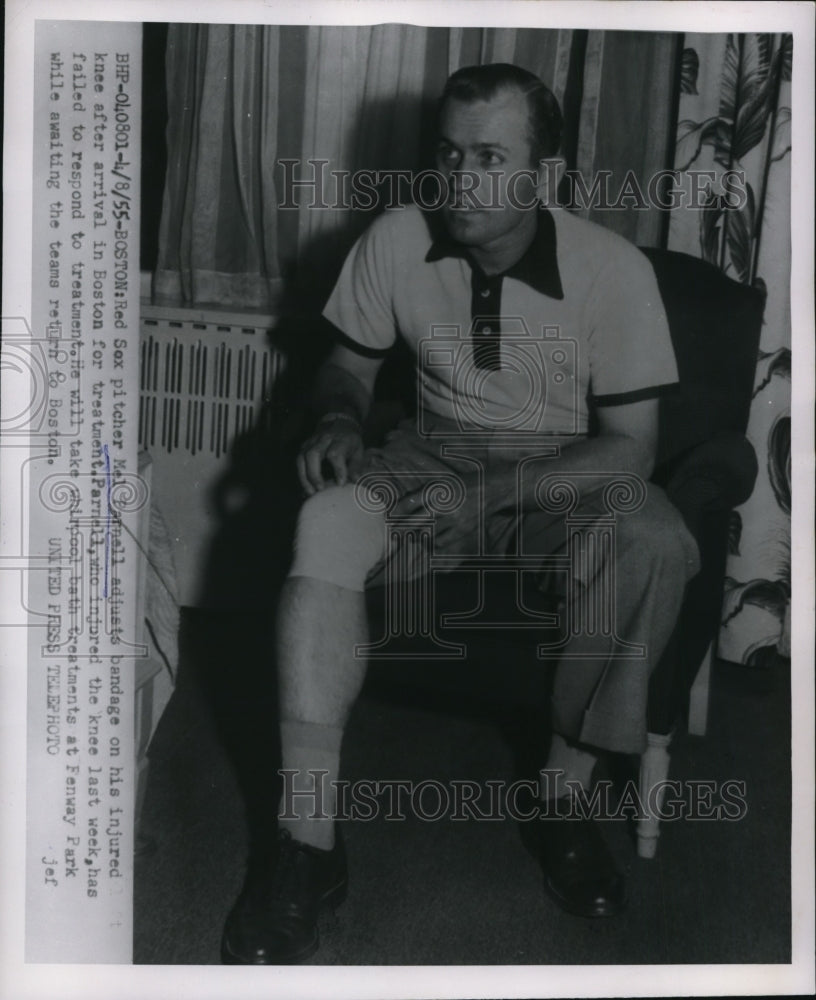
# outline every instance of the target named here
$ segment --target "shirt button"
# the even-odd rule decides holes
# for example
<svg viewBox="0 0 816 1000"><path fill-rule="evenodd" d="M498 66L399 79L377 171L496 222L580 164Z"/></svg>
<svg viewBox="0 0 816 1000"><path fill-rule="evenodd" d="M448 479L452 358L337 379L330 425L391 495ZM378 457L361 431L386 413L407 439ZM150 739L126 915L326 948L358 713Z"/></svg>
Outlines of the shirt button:
<svg viewBox="0 0 816 1000"><path fill-rule="evenodd" d="M487 288L482 290L480 294L484 298L488 298L491 293L489 288Z"/></svg>

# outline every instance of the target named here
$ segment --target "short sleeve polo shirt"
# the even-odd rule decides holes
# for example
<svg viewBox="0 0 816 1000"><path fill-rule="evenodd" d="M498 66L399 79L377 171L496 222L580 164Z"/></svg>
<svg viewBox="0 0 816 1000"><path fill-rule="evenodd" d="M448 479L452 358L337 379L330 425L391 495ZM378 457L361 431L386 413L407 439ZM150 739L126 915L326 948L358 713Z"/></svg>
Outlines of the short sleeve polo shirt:
<svg viewBox="0 0 816 1000"><path fill-rule="evenodd" d="M430 413L471 426L563 435L587 434L590 406L614 406L655 397L678 378L668 325L653 270L645 256L623 238L561 209L539 211L536 237L519 262L500 275L485 275L462 247L450 241L438 227L438 220L414 206L385 212L376 219L351 250L323 314L350 347L369 356L385 355L400 335L414 351L420 383L420 405Z"/></svg>

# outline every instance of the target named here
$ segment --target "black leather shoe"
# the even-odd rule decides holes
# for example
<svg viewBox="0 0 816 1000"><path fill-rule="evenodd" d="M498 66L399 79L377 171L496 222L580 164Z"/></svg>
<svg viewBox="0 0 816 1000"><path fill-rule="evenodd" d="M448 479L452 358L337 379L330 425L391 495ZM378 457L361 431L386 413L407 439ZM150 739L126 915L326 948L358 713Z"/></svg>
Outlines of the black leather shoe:
<svg viewBox="0 0 816 1000"><path fill-rule="evenodd" d="M572 914L585 917L606 917L616 915L624 909L626 902L625 884L595 822L591 818L575 817L564 800L558 800L557 805L551 802L542 813L541 826L540 857L548 893L562 909Z"/></svg>
<svg viewBox="0 0 816 1000"><path fill-rule="evenodd" d="M323 904L338 905L345 898L347 883L346 859L340 832L335 830L335 847L329 851L317 849L292 839L289 831L280 831L276 849L272 858L251 865L242 891L226 922L222 942L222 960L224 964L295 964L304 961L316 952L319 944L317 922L319 910Z"/></svg>

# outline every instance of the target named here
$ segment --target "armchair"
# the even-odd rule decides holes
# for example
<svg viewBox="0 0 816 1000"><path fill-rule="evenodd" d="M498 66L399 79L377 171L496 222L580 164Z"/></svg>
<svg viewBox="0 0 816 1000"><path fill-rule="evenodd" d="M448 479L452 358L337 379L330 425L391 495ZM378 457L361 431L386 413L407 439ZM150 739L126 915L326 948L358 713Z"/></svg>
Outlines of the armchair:
<svg viewBox="0 0 816 1000"><path fill-rule="evenodd" d="M651 677L648 708L649 745L641 760L640 780L642 793L668 776L668 749L674 725L688 696L688 731L703 736L707 727L708 689L712 653L719 627L728 540L729 512L750 496L758 470L755 452L744 436L748 420L765 298L757 288L736 283L710 264L677 252L645 249L655 271L667 314L679 371L679 391L661 400L657 467L653 477L679 509L699 546L702 569L687 587L677 626L663 657ZM659 819L652 815L638 824L638 853L646 858L655 855Z"/></svg>
<svg viewBox="0 0 816 1000"><path fill-rule="evenodd" d="M658 455L653 478L678 508L699 545L702 569L688 585L676 629L650 680L648 711L649 744L640 761L641 802L649 802L647 791L668 776L670 738L686 699L690 697L689 732L701 735L705 732L710 661L720 618L730 511L749 497L757 474L756 455L744 435L748 419L764 302L760 290L734 282L711 264L677 252L647 249L665 305L679 369L679 387L660 401ZM484 687L491 699L540 700L544 692L543 671L529 670L530 650L534 649L537 633L528 629L497 633L470 631L471 647L479 647L467 663L467 676L452 663L443 666L412 662L410 683L458 690ZM450 613L462 609L464 578L453 573L438 582L432 619L442 644L468 638L463 616ZM653 858L659 832L659 816L652 814L638 821L638 854ZM380 403L378 412L393 415L393 396L405 389L405 367L383 373L389 405ZM493 619L508 622L507 612L516 597L495 587L484 599L494 605L508 606ZM370 594L373 621L381 623L381 596ZM502 684L498 689L492 664L502 663ZM539 608L542 616L557 609L545 601ZM507 645L521 652L516 661L506 653ZM485 650L498 653L485 663ZM497 649L499 640L505 649L503 656ZM459 619L452 629L444 624ZM377 660L376 642L371 652Z"/></svg>
<svg viewBox="0 0 816 1000"><path fill-rule="evenodd" d="M764 303L760 290L734 282L712 265L678 252L647 249L667 312L679 370L679 389L661 399L657 464L653 477L679 509L699 545L702 569L688 586L676 629L650 680L648 708L649 747L641 758L640 779L643 792L668 776L670 736L690 694L689 732L704 734L711 650L719 627L730 511L750 495L757 472L755 452L745 438ZM249 436L232 455L232 467L221 483L222 537L207 580L211 588L230 575L217 572L219 552L224 566L234 564L236 547L241 547L248 590L238 590L243 607L264 597L259 607L267 608L275 582L284 576L291 557L291 539L300 499L293 461L306 426L302 390L307 375L293 364L291 399L268 414L258 434ZM472 579L455 571L439 578L432 615L443 641L468 643L470 655L466 663L416 659L408 665L373 654L368 684L438 692L458 699L464 691L492 705L511 703L515 709L544 703L549 673L535 656L539 631L533 628L468 630L460 619L473 605ZM407 349L397 348L381 370L367 436L375 441L417 398ZM515 608L516 593L496 574L488 598L496 621L509 621ZM656 815L638 822L638 852L647 858L655 854L659 825ZM525 574L525 602L543 615L558 613L551 600L537 591L533 573ZM382 635L382 593L369 593L374 641ZM295 362L303 345L303 322L294 323L289 354ZM235 511L225 501L239 484L252 503ZM317 323L308 344L311 364L321 329Z"/></svg>

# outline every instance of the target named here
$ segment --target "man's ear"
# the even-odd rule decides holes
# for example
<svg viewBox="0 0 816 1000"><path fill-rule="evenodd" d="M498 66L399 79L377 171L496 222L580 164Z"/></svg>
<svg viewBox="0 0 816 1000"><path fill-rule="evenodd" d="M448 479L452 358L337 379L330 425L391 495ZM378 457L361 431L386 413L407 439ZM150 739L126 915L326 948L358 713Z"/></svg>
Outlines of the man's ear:
<svg viewBox="0 0 816 1000"><path fill-rule="evenodd" d="M566 163L563 157L559 155L540 160L538 164L538 180L536 191L540 203L546 207L557 205L557 195L559 184L566 169Z"/></svg>

